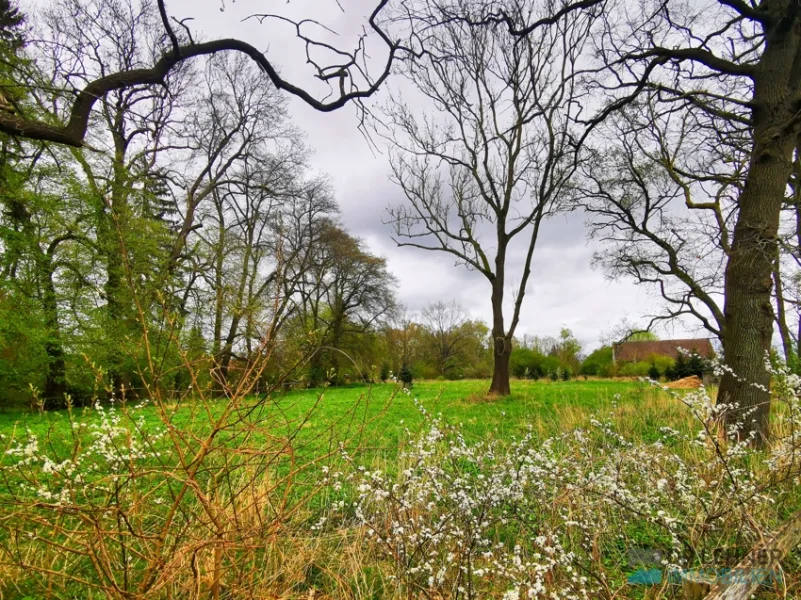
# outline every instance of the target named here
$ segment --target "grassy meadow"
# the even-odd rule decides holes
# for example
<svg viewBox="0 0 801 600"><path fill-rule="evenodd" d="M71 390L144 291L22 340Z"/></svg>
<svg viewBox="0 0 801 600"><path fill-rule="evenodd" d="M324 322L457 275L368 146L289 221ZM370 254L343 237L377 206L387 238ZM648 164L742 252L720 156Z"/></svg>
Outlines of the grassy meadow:
<svg viewBox="0 0 801 600"><path fill-rule="evenodd" d="M275 394L269 398L250 398L244 407L253 411L242 420L242 432L253 422L266 420L272 424L276 432L295 435L298 448L318 447L323 453L327 442L349 440L352 448L385 459L392 459L409 434L415 435L426 421L421 407L431 416L440 415L445 423L459 426L469 440L517 437L532 429L543 438L586 425L589 419L612 415L624 419L623 428L637 439L649 440L656 437L660 426L679 424L687 418L685 407L645 384L631 381L601 380L544 381L518 380L513 382L513 395L499 399L487 398L488 381L483 380L421 381L407 394L394 384L321 388ZM97 418L92 407L72 408L72 415L66 410L36 412L16 410L0 411L0 440L7 440L28 432L49 439L54 450L66 451L74 443L70 421L80 417L85 423ZM226 405L225 399L203 403L188 398L165 405L169 421L178 429L187 428L200 433ZM164 417L154 406L139 410L145 428L160 426ZM138 405L138 401L131 401L116 409L129 409ZM232 435L227 440L233 445L239 437Z"/></svg>
<svg viewBox="0 0 801 600"><path fill-rule="evenodd" d="M641 382L608 380L514 381L510 398L487 398L488 381L419 381L408 393L393 384L303 390L237 401L193 398L150 404L137 401L59 411L0 412L0 598L260 598L391 599L465 597L545 598L536 590L561 589L566 597L631 599L682 598L680 585L639 586L626 579L638 570L629 557L630 548L655 550L691 566L714 564L751 546L757 532L742 527L742 512L772 528L801 506L792 482L779 484L764 465L764 456L696 440L700 422L679 396ZM798 592L798 556L785 561L787 593ZM574 568L593 575L578 581ZM767 587L759 598L776 597Z"/></svg>

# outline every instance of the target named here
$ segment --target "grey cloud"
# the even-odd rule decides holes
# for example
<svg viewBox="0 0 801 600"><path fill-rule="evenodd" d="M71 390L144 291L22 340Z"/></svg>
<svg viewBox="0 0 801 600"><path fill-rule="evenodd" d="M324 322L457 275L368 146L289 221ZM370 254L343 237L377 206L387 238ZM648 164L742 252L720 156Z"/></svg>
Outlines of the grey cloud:
<svg viewBox="0 0 801 600"><path fill-rule="evenodd" d="M403 202L403 195L388 179L388 161L381 138L373 138L379 147L377 154L358 129L358 118L352 106L327 114L316 112L297 99L290 99L290 112L295 123L306 132L308 144L314 151L311 161L314 169L329 175L342 211L342 221L351 233L366 240L372 251L387 258L390 269L399 280L398 299L415 312L432 301L456 299L475 317L490 322L489 285L480 275L454 265L453 258L443 253L396 247L391 241L389 228L381 223L388 205ZM627 281L607 281L602 272L590 268L590 261L596 242L587 243L584 213L576 212L552 217L543 226L534 259L532 276L524 303L517 335L557 335L562 326L570 327L587 349L597 346L601 335L624 317L637 324L645 314L657 312L658 306L653 295ZM226 13L219 13L219 4L211 1L172 0L169 7L176 17L195 16L192 26L204 31L206 37L237 36L265 49L292 81L322 95L325 88L316 83L303 55L303 45L295 39L291 27L277 23L259 24L254 21L239 21L253 11L266 10L261 2L227 3ZM335 3L299 2L281 6L280 10L308 16L312 10L316 18L339 29L342 36L337 42L344 45L354 33L353 26L365 22L356 17L367 15L373 3L368 0L347 4L345 16L340 13ZM524 257L524 249L514 246L510 259L510 284L518 280ZM686 335L691 324L678 323L668 334ZM380 94L370 105L378 106L386 94ZM506 295L511 304L511 285Z"/></svg>

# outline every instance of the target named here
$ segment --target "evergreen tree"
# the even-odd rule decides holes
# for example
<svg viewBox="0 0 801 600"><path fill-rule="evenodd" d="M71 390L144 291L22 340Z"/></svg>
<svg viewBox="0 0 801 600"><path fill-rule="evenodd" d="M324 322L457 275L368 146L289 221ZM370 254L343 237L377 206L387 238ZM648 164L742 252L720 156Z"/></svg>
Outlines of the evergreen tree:
<svg viewBox="0 0 801 600"><path fill-rule="evenodd" d="M701 358L696 349L693 349L687 362L687 369L688 375L694 375L699 377L703 377L703 372L705 368L705 361Z"/></svg>
<svg viewBox="0 0 801 600"><path fill-rule="evenodd" d="M405 388L410 389L413 384L413 376L411 371L408 365L404 363L401 368L399 372L398 377L401 382Z"/></svg>
<svg viewBox="0 0 801 600"><path fill-rule="evenodd" d="M679 351L672 370L672 375L671 379L676 380L684 378L689 376L689 372L688 367L686 353Z"/></svg>

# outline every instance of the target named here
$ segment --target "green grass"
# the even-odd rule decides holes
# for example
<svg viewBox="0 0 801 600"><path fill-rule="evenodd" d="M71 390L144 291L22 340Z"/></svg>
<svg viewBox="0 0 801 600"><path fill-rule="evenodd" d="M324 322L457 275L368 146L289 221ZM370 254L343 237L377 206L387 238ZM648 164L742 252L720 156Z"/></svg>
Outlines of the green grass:
<svg viewBox="0 0 801 600"><path fill-rule="evenodd" d="M462 426L465 437L479 439L520 435L532 427L544 436L564 431L565 411L604 415L614 406L638 402L645 392L642 386L631 382L603 380L558 382L542 381L512 381L513 395L491 401L485 397L489 382L482 380L462 381L429 381L416 383L408 396L393 384L304 390L277 395L266 402L248 419L273 419L276 434L292 432L302 420L300 439L330 440L356 435L362 450L383 454L385 459L394 455L405 437L405 430L416 432L425 420L414 399L432 416L440 414L446 423ZM0 440L19 435L27 430L41 438L48 436L57 446L60 441L68 443L70 424L67 410L37 413L14 411L0 413ZM185 401L170 407L171 421L178 429L192 421L194 429L209 422L198 405ZM153 407L142 410L146 425L161 425L161 419ZM225 406L220 399L210 404L212 418ZM76 413L86 410L91 420L91 409L75 409ZM231 436L228 443L236 443L236 436Z"/></svg>
<svg viewBox="0 0 801 600"><path fill-rule="evenodd" d="M333 472L351 469L335 452L341 440L359 465L393 475L406 466L398 454L427 422L420 409L452 425L457 425L468 442L491 439L508 440L531 431L540 439L586 427L590 419L609 421L629 440L655 441L664 425L688 432L695 425L686 407L674 397L640 382L606 380L555 382L512 381L513 394L506 398L487 399L488 380L418 382L409 395L394 385L355 386L289 392L264 399L248 398L226 421L227 427L214 439L215 453L207 457L200 471L192 476L202 491L213 486L220 494L218 501L229 511L232 505L247 509L252 498L264 493L257 511L262 517L285 501L297 537L273 538L250 557L262 569L268 563L288 589L330 589L334 598L346 575L372 569L374 579L364 585L377 597L393 586L384 582L380 563L369 563L375 558L363 553L364 541L359 530L339 529L304 537L337 500L347 499L353 490L347 478L342 489L319 486L324 466ZM101 417L91 408L38 413L15 411L0 412L0 456L13 437L24 440L28 430L40 440L40 449L57 462L79 444L86 446L92 435L92 428L78 428L77 436L72 433L71 420L96 424ZM180 452L190 457L207 439L204 435L228 405L223 399L204 403L197 398L134 410L132 423L143 422L142 430L164 430L166 421L180 434ZM126 498L148 498L147 502L133 504L143 532L168 509L148 504L150 497L168 498L182 484L184 473L167 438L159 442L170 452L162 459L150 454L146 465L138 465L137 476L128 480ZM605 570L622 586L629 571L622 565L628 546L669 547L661 531L649 522L634 520L621 526L627 537L606 536L603 557ZM88 507L116 502L102 486L91 487L91 497L80 499ZM6 494L25 479L11 468L5 475ZM192 496L180 504L186 514L203 515ZM520 531L498 529L498 539L514 544ZM226 488L243 491L241 503L226 504ZM698 447L684 444L677 452L687 451L691 465ZM628 589L628 598L643 598L647 588ZM249 463L251 451L265 450L266 458ZM10 575L27 583L24 569ZM291 449L284 451L283 441L291 437ZM58 526L49 535L61 541ZM95 577L91 568L83 563L88 578ZM42 563L49 568L50 555L43 554ZM104 486L104 472L93 471ZM253 474L255 485L242 484ZM31 590L41 584L31 576ZM264 467L264 476L255 477L256 470ZM561 443L571 452L568 439ZM50 552L43 544L35 549ZM43 522L31 521L37 529ZM14 462L14 454L3 458Z"/></svg>

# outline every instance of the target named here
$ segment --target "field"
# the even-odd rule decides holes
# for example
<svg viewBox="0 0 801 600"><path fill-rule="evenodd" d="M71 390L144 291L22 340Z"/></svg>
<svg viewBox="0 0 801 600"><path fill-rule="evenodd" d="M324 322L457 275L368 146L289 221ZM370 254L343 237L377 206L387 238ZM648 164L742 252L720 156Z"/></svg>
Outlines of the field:
<svg viewBox="0 0 801 600"><path fill-rule="evenodd" d="M281 414L273 423L290 433L300 421L304 421L299 441L319 439L324 431L329 438L351 438L358 429L359 436L353 440L363 451L391 458L408 432L416 433L426 420L415 401L431 415L441 414L446 423L460 426L468 439L479 440L519 436L533 428L542 438L586 424L588 419L607 415L614 410L632 420L625 427L639 439L648 439L655 436L659 427L687 415L678 402L654 402L658 394L643 384L626 381L602 380L557 382L521 380L513 382L513 395L500 399L486 399L487 380L427 381L416 383L408 395L393 384L384 384L295 391L275 396L265 403L259 418L268 418L265 413ZM56 445L70 442L70 417L66 411L24 412L18 410L0 412L0 440L28 431L41 437L48 436ZM171 422L177 427L186 427L191 421L193 428L200 429L207 420L197 416L198 406L186 401L169 405ZM154 409L148 408L141 412L147 425L161 424L161 418ZM217 414L225 405L224 400L211 403L211 414ZM90 422L94 417L92 407L73 410L85 413ZM259 403L254 397L247 406Z"/></svg>
<svg viewBox="0 0 801 600"><path fill-rule="evenodd" d="M798 480L776 479L795 463L765 466L767 456L697 436L709 424L681 397L640 382L602 380L574 381L515 381L510 398L486 398L487 381L419 381L408 393L391 384L295 391L267 398L249 397L240 402L191 399L153 404L134 401L110 406L35 413L0 412L0 598L308 598L353 599L539 597L539 590L559 591L559 597L639 599L682 597L681 586L666 579L657 587L629 582L640 571L630 557L632 548L692 567L736 562L766 528L772 529L799 508ZM797 593L799 556L784 560L785 575L764 598L784 586Z"/></svg>

